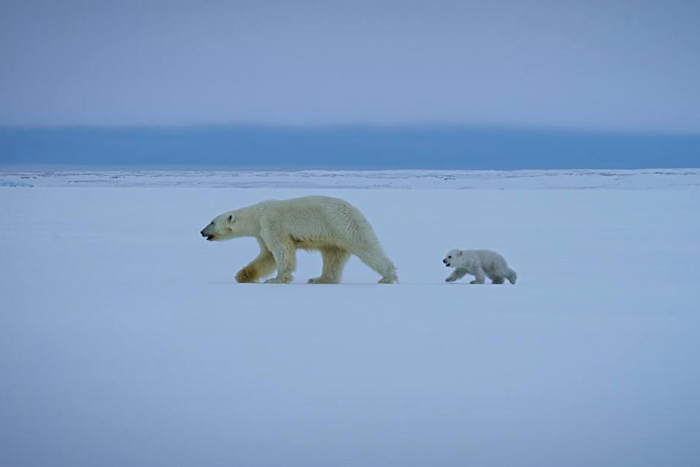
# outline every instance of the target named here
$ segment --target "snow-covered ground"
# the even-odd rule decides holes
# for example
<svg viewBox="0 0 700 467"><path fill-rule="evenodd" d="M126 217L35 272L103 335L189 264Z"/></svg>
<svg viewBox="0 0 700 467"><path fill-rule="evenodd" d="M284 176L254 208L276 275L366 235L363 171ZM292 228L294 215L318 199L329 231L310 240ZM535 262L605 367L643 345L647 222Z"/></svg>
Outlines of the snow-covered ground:
<svg viewBox="0 0 700 467"><path fill-rule="evenodd" d="M668 183L685 189L627 190L456 190L318 189L40 188L65 183L42 177L26 180L36 187L0 190L0 466L464 466L696 466L700 461L700 295L697 282L700 260L700 193L696 171ZM344 197L364 211L399 270L400 285L376 285L376 274L352 258L342 285L305 285L320 269L320 256L301 252L294 285L235 284L232 275L257 253L252 238L209 244L198 232L217 213L270 198L287 198L310 193ZM503 253L520 277L516 286L444 284L443 254L451 248L493 248ZM476 184L477 177L453 183ZM386 183L400 187L397 176ZM137 176L124 183L140 185Z"/></svg>
<svg viewBox="0 0 700 467"><path fill-rule="evenodd" d="M351 188L400 189L635 189L700 189L700 169L639 169L635 170L533 170L493 171L425 170L362 171L136 171L8 171L0 172L0 186L73 187L79 186L102 187L186 187L343 189Z"/></svg>

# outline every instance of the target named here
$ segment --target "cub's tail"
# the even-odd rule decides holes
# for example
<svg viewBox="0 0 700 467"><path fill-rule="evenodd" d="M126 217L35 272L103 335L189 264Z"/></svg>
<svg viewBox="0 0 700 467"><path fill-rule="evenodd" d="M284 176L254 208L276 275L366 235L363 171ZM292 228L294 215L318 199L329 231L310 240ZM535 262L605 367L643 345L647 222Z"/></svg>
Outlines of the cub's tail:
<svg viewBox="0 0 700 467"><path fill-rule="evenodd" d="M517 274L514 270L509 268L508 275L507 273L506 277L511 284L515 284L517 280Z"/></svg>

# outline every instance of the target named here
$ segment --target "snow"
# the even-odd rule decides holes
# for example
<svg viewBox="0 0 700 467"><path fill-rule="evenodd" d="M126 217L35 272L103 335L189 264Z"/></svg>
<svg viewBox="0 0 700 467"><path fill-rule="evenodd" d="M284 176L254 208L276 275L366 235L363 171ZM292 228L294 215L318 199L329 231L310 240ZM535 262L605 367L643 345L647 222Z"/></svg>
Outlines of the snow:
<svg viewBox="0 0 700 467"><path fill-rule="evenodd" d="M623 170L577 170L410 170L354 171L311 170L303 171L175 171L133 170L91 171L0 171L0 177L4 180L31 184L38 187L194 187L235 188L266 188L345 189L349 188L400 189L648 189L696 189L700 187L700 169L645 169Z"/></svg>
<svg viewBox="0 0 700 467"><path fill-rule="evenodd" d="M0 189L0 464L10 466L180 465L277 466L692 466L700 459L700 325L697 277L700 254L700 191L686 184L698 175L666 176L668 189L515 189L522 180L504 190L189 188L137 188L139 175L110 188L101 186L109 177L101 175L95 187L59 188L67 183L47 177L31 179L34 189ZM322 193L347 199L365 212L399 271L400 285L377 285L378 276L353 257L341 286L304 285L320 271L320 256L301 252L294 285L234 284L232 275L258 252L254 239L207 243L197 233L215 214L269 198L279 198ZM444 252L452 248L492 248L502 253L519 275L517 286L445 284ZM654 182L651 174L634 186ZM475 177L454 183L477 184Z"/></svg>

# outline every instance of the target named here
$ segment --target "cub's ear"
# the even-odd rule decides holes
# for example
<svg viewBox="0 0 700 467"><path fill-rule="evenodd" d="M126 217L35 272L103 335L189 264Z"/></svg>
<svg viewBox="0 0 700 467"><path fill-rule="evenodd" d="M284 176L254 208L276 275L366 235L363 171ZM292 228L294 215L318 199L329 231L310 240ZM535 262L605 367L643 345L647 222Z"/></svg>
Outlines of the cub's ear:
<svg viewBox="0 0 700 467"><path fill-rule="evenodd" d="M459 251L458 256L461 256L463 253L463 251Z"/></svg>
<svg viewBox="0 0 700 467"><path fill-rule="evenodd" d="M228 223L231 224L234 222L235 216L233 214L229 214L227 218Z"/></svg>

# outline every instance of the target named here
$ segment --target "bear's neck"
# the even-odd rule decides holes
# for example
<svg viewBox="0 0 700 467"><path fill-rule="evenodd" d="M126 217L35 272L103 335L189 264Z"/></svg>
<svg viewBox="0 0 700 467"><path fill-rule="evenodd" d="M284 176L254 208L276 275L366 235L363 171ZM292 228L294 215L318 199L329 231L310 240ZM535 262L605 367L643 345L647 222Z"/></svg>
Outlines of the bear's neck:
<svg viewBox="0 0 700 467"><path fill-rule="evenodd" d="M259 237L260 233L258 218L259 216L255 205L245 208L234 211L236 228L235 231L235 237Z"/></svg>

